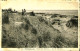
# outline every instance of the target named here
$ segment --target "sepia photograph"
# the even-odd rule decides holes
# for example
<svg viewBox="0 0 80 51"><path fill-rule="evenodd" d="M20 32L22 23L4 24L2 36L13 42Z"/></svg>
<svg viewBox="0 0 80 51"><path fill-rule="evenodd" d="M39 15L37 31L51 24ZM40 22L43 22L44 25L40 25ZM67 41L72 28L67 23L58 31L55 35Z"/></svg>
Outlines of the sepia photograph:
<svg viewBox="0 0 80 51"><path fill-rule="evenodd" d="M23 9L17 10L12 8L8 8L6 9L2 9L2 34L1 38L2 40L1 44L2 42L1 47L4 48L78 48L78 10L31 10Z"/></svg>

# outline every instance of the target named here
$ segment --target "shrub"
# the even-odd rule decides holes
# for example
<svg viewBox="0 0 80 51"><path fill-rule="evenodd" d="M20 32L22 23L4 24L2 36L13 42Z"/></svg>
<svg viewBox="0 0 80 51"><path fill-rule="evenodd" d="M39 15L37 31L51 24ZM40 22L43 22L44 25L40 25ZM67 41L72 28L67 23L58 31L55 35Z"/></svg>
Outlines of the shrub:
<svg viewBox="0 0 80 51"><path fill-rule="evenodd" d="M78 40L76 40L73 44L75 48L78 48Z"/></svg>
<svg viewBox="0 0 80 51"><path fill-rule="evenodd" d="M30 21L26 18L25 17L25 22L30 25Z"/></svg>
<svg viewBox="0 0 80 51"><path fill-rule="evenodd" d="M6 44L8 40L9 39L3 38L2 39L2 46L3 48ZM5 42L6 42L6 43L5 44Z"/></svg>
<svg viewBox="0 0 80 51"><path fill-rule="evenodd" d="M50 17L53 18L54 18L58 16L60 14L54 14Z"/></svg>
<svg viewBox="0 0 80 51"><path fill-rule="evenodd" d="M13 37L9 37L7 45L9 46L7 47L16 47L17 46L17 42L14 40L17 40Z"/></svg>
<svg viewBox="0 0 80 51"><path fill-rule="evenodd" d="M5 12L2 16L2 21L3 25L4 23L8 24L9 22L9 18L8 13Z"/></svg>
<svg viewBox="0 0 80 51"><path fill-rule="evenodd" d="M16 47L17 43L16 45L16 42L9 42L8 47Z"/></svg>
<svg viewBox="0 0 80 51"><path fill-rule="evenodd" d="M42 46L43 40L42 42L42 37L40 35L38 38L39 45L40 49Z"/></svg>
<svg viewBox="0 0 80 51"><path fill-rule="evenodd" d="M22 24L23 28L24 27L27 31L31 25L29 20L26 18L25 19L26 24Z"/></svg>
<svg viewBox="0 0 80 51"><path fill-rule="evenodd" d="M44 20L41 16L39 19L40 22L43 22Z"/></svg>
<svg viewBox="0 0 80 51"><path fill-rule="evenodd" d="M6 30L2 30L2 47L4 47L8 41L8 34L7 36ZM5 42L6 42L6 43L5 44Z"/></svg>
<svg viewBox="0 0 80 51"><path fill-rule="evenodd" d="M34 28L32 28L31 32L36 35L37 34L37 30Z"/></svg>
<svg viewBox="0 0 80 51"><path fill-rule="evenodd" d="M27 30L29 29L29 25L27 23L24 28Z"/></svg>
<svg viewBox="0 0 80 51"><path fill-rule="evenodd" d="M69 20L72 22L72 25L78 27L78 20L74 19Z"/></svg>
<svg viewBox="0 0 80 51"><path fill-rule="evenodd" d="M64 15L60 15L61 18L66 18L68 16Z"/></svg>
<svg viewBox="0 0 80 51"><path fill-rule="evenodd" d="M35 16L35 14L32 10L32 12L30 12L30 16Z"/></svg>
<svg viewBox="0 0 80 51"><path fill-rule="evenodd" d="M53 46L59 48L61 48L63 46L62 43L65 43L64 37L60 35L58 36L54 39L54 41Z"/></svg>
<svg viewBox="0 0 80 51"><path fill-rule="evenodd" d="M73 16L73 18L78 18L78 16Z"/></svg>
<svg viewBox="0 0 80 51"><path fill-rule="evenodd" d="M44 42L49 41L51 40L50 32L47 32L46 34L46 31L43 35L43 41L46 41Z"/></svg>
<svg viewBox="0 0 80 51"><path fill-rule="evenodd" d="M52 25L56 23L54 22L52 22Z"/></svg>
<svg viewBox="0 0 80 51"><path fill-rule="evenodd" d="M69 20L66 24L67 27L74 27L72 26L78 27L78 19L73 19Z"/></svg>
<svg viewBox="0 0 80 51"><path fill-rule="evenodd" d="M45 20L45 24L47 24L48 26L48 21Z"/></svg>

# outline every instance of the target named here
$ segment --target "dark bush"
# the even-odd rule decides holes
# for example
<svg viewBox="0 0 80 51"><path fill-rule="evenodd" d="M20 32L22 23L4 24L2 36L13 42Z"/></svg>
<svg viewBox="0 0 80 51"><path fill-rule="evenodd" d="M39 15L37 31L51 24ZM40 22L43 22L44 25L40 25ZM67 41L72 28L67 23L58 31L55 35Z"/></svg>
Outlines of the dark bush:
<svg viewBox="0 0 80 51"><path fill-rule="evenodd" d="M31 47L34 47L36 45L37 41L38 40L30 40Z"/></svg>
<svg viewBox="0 0 80 51"><path fill-rule="evenodd" d="M4 31L2 33L6 34L6 30L3 29L2 31Z"/></svg>
<svg viewBox="0 0 80 51"><path fill-rule="evenodd" d="M69 40L64 43L69 47L79 48L78 47L78 40L77 40L73 42Z"/></svg>
<svg viewBox="0 0 80 51"><path fill-rule="evenodd" d="M35 16L35 14L32 10L32 12L30 12L30 16Z"/></svg>
<svg viewBox="0 0 80 51"><path fill-rule="evenodd" d="M53 18L54 18L58 16L60 14L54 14L50 17Z"/></svg>
<svg viewBox="0 0 80 51"><path fill-rule="evenodd" d="M73 18L78 18L78 16L73 16Z"/></svg>
<svg viewBox="0 0 80 51"><path fill-rule="evenodd" d="M78 48L78 40L77 40L73 43L74 47L74 48Z"/></svg>
<svg viewBox="0 0 80 51"><path fill-rule="evenodd" d="M43 19L42 17L39 17L39 21L42 22L43 22L48 25L48 21Z"/></svg>
<svg viewBox="0 0 80 51"><path fill-rule="evenodd" d="M24 25L23 23L22 25L27 31L31 25L29 20L26 18L25 19L26 24Z"/></svg>
<svg viewBox="0 0 80 51"><path fill-rule="evenodd" d="M11 7L10 9L9 7L8 11L12 11Z"/></svg>
<svg viewBox="0 0 80 51"><path fill-rule="evenodd" d="M30 22L27 18L26 21L25 19L26 23L30 25Z"/></svg>
<svg viewBox="0 0 80 51"><path fill-rule="evenodd" d="M29 29L29 25L27 23L24 28L27 30Z"/></svg>
<svg viewBox="0 0 80 51"><path fill-rule="evenodd" d="M72 23L72 25L78 27L78 18L76 21L76 19L72 19L70 20Z"/></svg>
<svg viewBox="0 0 80 51"><path fill-rule="evenodd" d="M78 27L78 19L72 19L68 21L66 25L68 27L74 27L72 26Z"/></svg>
<svg viewBox="0 0 80 51"><path fill-rule="evenodd" d="M54 22L52 22L52 25L56 23Z"/></svg>
<svg viewBox="0 0 80 51"><path fill-rule="evenodd" d="M68 21L66 24L67 27L71 27L72 26L72 22Z"/></svg>
<svg viewBox="0 0 80 51"><path fill-rule="evenodd" d="M42 46L43 40L42 42L42 37L40 35L38 38L39 45L40 49Z"/></svg>
<svg viewBox="0 0 80 51"><path fill-rule="evenodd" d="M11 8L10 7L7 11L8 13L12 13L13 12Z"/></svg>
<svg viewBox="0 0 80 51"><path fill-rule="evenodd" d="M8 40L8 44L7 42L8 47L16 47L17 46L17 42L14 40L17 40L13 37L9 37Z"/></svg>
<svg viewBox="0 0 80 51"><path fill-rule="evenodd" d="M31 32L36 35L37 34L37 30L34 28L32 28Z"/></svg>
<svg viewBox="0 0 80 51"><path fill-rule="evenodd" d="M2 15L2 21L3 25L4 23L8 24L9 22L9 20L8 13L4 13L4 15Z"/></svg>
<svg viewBox="0 0 80 51"><path fill-rule="evenodd" d="M48 21L44 21L46 22L44 23L48 25Z"/></svg>
<svg viewBox="0 0 80 51"><path fill-rule="evenodd" d="M43 40L46 42L51 40L50 32L45 32L43 35Z"/></svg>
<svg viewBox="0 0 80 51"><path fill-rule="evenodd" d="M65 43L64 36L63 38L60 34L60 36L57 36L54 40L53 46L59 48L61 48L63 46L62 43Z"/></svg>
<svg viewBox="0 0 80 51"><path fill-rule="evenodd" d="M11 47L16 47L17 43L16 45L16 42L9 42L8 46Z"/></svg>
<svg viewBox="0 0 80 51"><path fill-rule="evenodd" d="M3 38L2 39L2 46L3 48L6 44L8 40L9 39Z"/></svg>
<svg viewBox="0 0 80 51"><path fill-rule="evenodd" d="M41 16L39 19L40 22L43 22L44 20Z"/></svg>
<svg viewBox="0 0 80 51"><path fill-rule="evenodd" d="M68 16L64 15L60 15L61 18L66 18Z"/></svg>

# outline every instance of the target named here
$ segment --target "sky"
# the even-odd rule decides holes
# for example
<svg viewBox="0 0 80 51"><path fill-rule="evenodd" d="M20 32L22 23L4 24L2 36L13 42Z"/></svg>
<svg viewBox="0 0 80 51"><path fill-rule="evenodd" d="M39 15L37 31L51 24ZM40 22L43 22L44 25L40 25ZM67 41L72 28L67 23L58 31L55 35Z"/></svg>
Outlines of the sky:
<svg viewBox="0 0 80 51"><path fill-rule="evenodd" d="M27 13L29 11L40 12L47 13L45 12L49 13L53 13L64 14L70 14L77 15L78 13L77 9L78 11L78 2L57 2L60 1L62 0L7 0L8 1L2 1L1 4L1 8L4 9L12 8L14 11L14 9L18 11L22 11L20 10L25 9L27 10ZM65 1L63 0L61 1ZM42 11L41 12L41 10L42 10Z"/></svg>
<svg viewBox="0 0 80 51"><path fill-rule="evenodd" d="M6 1L2 1L1 4L1 8L4 9L10 8L18 10L24 9L31 10L77 10L78 8L78 2L56 2L61 0L55 0L57 1L53 0L8 0ZM63 0L63 1L64 1L65 0Z"/></svg>

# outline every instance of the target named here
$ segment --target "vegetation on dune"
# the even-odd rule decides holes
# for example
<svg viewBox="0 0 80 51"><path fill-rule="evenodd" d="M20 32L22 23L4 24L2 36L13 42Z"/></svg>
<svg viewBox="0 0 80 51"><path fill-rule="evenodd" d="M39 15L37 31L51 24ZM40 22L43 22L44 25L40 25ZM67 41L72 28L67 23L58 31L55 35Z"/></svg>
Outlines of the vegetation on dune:
<svg viewBox="0 0 80 51"><path fill-rule="evenodd" d="M31 32L36 35L37 34L37 30L34 28L32 28Z"/></svg>
<svg viewBox="0 0 80 51"><path fill-rule="evenodd" d="M42 22L44 22L44 19L41 17L39 17L39 21Z"/></svg>
<svg viewBox="0 0 80 51"><path fill-rule="evenodd" d="M60 15L61 14L54 14L50 17L53 18L54 18Z"/></svg>
<svg viewBox="0 0 80 51"><path fill-rule="evenodd" d="M35 14L32 10L32 12L30 12L30 16L35 16Z"/></svg>
<svg viewBox="0 0 80 51"><path fill-rule="evenodd" d="M43 48L52 48L50 47L55 48L70 47L77 47L78 45L77 40L73 42L65 37L66 36L63 36L59 30L54 28L51 24L51 22L48 22L50 21L44 19L43 17L37 16L36 16L34 12L29 14L32 16L28 16L24 15L20 16L21 15L17 13L15 14L12 13L12 15L15 15L13 16L9 15L5 16L7 15L3 13L3 17L3 22L6 23L4 20L5 18L4 17L6 17L11 18L9 17L14 17L14 19L17 19L15 17L18 16L20 18L24 18L19 20L19 21L23 22L22 23L18 25L15 25L15 23L17 20L14 21L12 20L11 24L10 22L9 24L3 24L2 31L2 46L3 48L7 47L5 48L10 47L15 47L13 48L19 47L17 48L22 48L29 47L27 48L31 47L30 48L36 47ZM70 20L73 22L74 22L74 20ZM8 19L7 20L7 22L8 23ZM54 24L53 22L52 24Z"/></svg>
<svg viewBox="0 0 80 51"><path fill-rule="evenodd" d="M5 24L5 23L8 24L9 22L9 16L7 15L9 15L6 11L3 15L2 13L2 23Z"/></svg>
<svg viewBox="0 0 80 51"><path fill-rule="evenodd" d="M68 27L78 27L78 19L73 18L69 20L66 25Z"/></svg>
<svg viewBox="0 0 80 51"><path fill-rule="evenodd" d="M53 44L54 42L53 47L58 48L56 47L61 48L65 45L63 45L65 42L65 40L63 36L60 35L55 38Z"/></svg>
<svg viewBox="0 0 80 51"><path fill-rule="evenodd" d="M50 32L44 32L43 37L43 41L46 41L44 42L49 41L51 40Z"/></svg>

